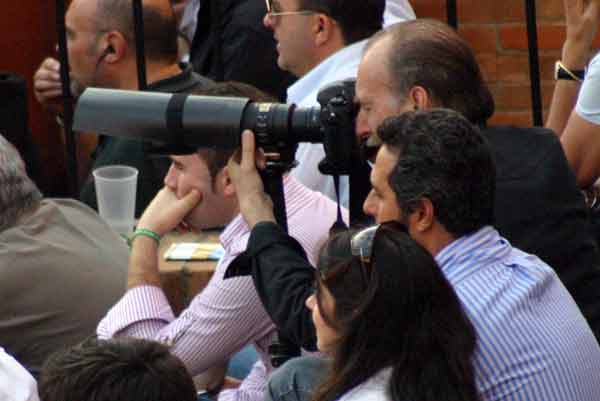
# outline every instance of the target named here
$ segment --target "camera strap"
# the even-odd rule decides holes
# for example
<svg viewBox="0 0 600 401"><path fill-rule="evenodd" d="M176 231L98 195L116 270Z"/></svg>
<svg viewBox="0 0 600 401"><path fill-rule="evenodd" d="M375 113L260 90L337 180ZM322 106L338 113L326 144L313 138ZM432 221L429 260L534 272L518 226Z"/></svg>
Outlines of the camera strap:
<svg viewBox="0 0 600 401"><path fill-rule="evenodd" d="M337 215L336 220L333 224L330 229L330 233L333 233L348 229L348 227L345 223L343 219L341 208L340 197L340 177L338 174L334 174L333 177L336 196L337 210Z"/></svg>
<svg viewBox="0 0 600 401"><path fill-rule="evenodd" d="M172 133L176 144L183 144L183 133L184 129L183 122L183 112L185 103L190 94L186 93L177 93L172 96L167 106L166 113L166 125L168 130Z"/></svg>

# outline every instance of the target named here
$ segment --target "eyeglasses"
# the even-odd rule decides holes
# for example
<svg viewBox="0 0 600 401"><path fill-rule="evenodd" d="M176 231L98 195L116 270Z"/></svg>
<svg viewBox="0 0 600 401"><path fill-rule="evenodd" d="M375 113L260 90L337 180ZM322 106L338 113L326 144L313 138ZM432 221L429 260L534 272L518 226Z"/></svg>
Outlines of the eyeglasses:
<svg viewBox="0 0 600 401"><path fill-rule="evenodd" d="M291 15L309 15L316 14L316 11L307 10L291 11L278 11L273 7L272 2L274 0L265 0L266 4L267 12L267 16L271 18L271 17L275 17Z"/></svg>
<svg viewBox="0 0 600 401"><path fill-rule="evenodd" d="M350 240L350 251L352 256L358 257L361 263L361 275L365 288L369 280L373 258L373 249L378 237L391 231L408 233L407 227L402 223L395 221L389 221L381 224L367 227L355 233ZM348 263L344 268L331 272L327 269L319 269L320 280L327 281L335 277L347 273L354 263Z"/></svg>

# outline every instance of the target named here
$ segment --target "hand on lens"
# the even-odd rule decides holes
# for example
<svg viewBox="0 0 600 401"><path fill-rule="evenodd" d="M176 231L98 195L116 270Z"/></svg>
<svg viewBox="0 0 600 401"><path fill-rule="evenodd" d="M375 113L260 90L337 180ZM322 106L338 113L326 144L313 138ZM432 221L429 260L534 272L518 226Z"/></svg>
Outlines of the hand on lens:
<svg viewBox="0 0 600 401"><path fill-rule="evenodd" d="M257 164L260 168L264 168L266 164L266 160L262 152L257 152L254 135L251 131L247 130L242 133L242 148L235 153L230 159L227 166L227 170L230 178L235 188L239 203L241 213L249 226L252 227L257 223L261 221L274 221L273 212L273 205L271 200L265 192L263 184L257 169Z"/></svg>

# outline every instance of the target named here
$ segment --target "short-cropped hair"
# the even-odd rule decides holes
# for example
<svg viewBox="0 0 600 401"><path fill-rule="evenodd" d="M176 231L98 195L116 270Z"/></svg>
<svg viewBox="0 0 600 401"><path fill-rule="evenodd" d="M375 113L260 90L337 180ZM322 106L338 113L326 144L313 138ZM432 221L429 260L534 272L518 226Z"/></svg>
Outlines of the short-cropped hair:
<svg viewBox="0 0 600 401"><path fill-rule="evenodd" d="M106 340L89 339L71 348L53 354L43 366L38 386L41 401L196 401L196 392L192 378L181 361L170 353L168 347L156 342L138 339L126 338Z"/></svg>

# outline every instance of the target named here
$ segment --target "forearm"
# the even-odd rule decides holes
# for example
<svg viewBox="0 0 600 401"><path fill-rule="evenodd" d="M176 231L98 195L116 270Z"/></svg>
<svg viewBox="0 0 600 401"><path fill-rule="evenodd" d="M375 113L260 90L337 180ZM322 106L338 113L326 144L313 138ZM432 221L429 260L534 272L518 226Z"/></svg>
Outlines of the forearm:
<svg viewBox="0 0 600 401"><path fill-rule="evenodd" d="M155 286L161 288L161 283L158 265L158 242L152 238L144 236L137 236L133 241L129 264L127 283L127 288L130 289L139 286L146 285Z"/></svg>

